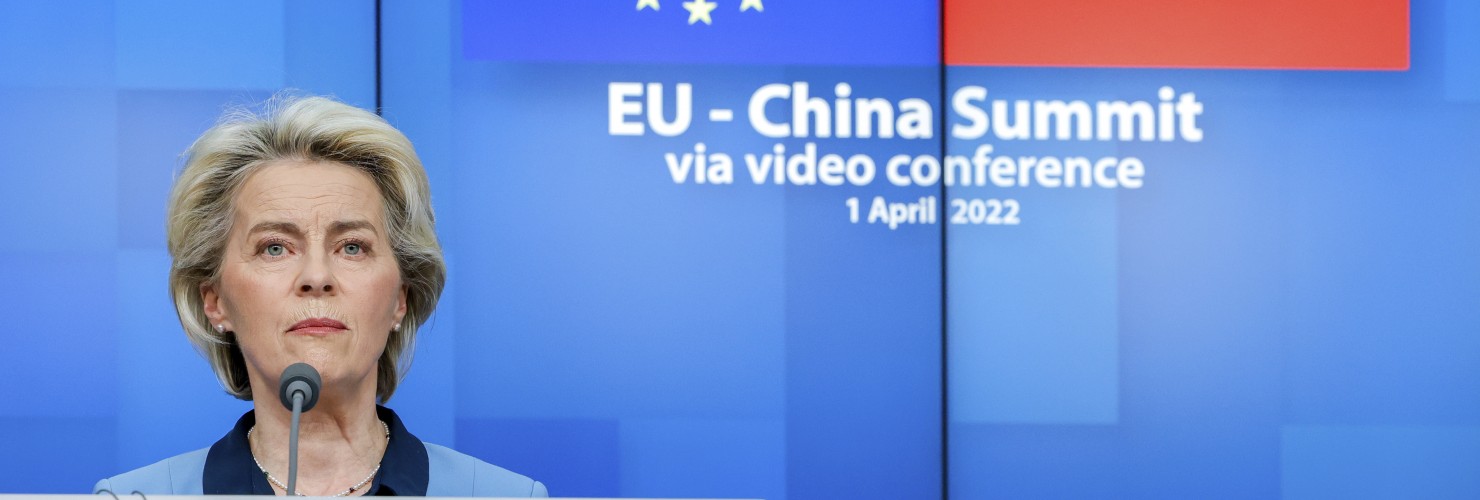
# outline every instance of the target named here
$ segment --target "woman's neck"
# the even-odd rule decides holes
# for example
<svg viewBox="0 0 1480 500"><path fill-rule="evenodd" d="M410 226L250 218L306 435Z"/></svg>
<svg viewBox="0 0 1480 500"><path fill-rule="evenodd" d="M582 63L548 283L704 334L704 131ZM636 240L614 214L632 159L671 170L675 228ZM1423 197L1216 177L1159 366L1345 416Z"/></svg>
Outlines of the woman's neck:
<svg viewBox="0 0 1480 500"><path fill-rule="evenodd" d="M333 496L362 481L379 463L388 443L388 438L376 411L373 397L343 397L339 394L325 393L312 410L301 415L299 431L297 493L320 496ZM275 394L255 391L254 410L256 423L251 438L251 448L255 459L274 477L286 485L288 473L288 447L291 412L282 405ZM368 484L355 492L363 493Z"/></svg>

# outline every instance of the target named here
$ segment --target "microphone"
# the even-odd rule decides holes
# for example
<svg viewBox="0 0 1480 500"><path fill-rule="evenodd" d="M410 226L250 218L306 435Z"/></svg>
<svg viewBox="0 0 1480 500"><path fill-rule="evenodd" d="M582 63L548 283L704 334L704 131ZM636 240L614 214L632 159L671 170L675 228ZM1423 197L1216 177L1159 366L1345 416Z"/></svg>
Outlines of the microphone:
<svg viewBox="0 0 1480 500"><path fill-rule="evenodd" d="M319 374L310 364L299 362L287 367L281 375L279 392L282 403L292 412L289 445L289 467L287 487L287 496L295 496L296 482L300 415L314 407L318 399L322 382Z"/></svg>

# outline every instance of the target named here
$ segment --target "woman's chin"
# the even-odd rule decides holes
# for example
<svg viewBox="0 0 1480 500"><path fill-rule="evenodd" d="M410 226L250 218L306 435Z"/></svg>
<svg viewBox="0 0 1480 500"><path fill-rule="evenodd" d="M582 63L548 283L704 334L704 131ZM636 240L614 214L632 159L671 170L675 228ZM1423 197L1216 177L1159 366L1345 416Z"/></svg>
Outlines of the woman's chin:
<svg viewBox="0 0 1480 500"><path fill-rule="evenodd" d="M314 366L322 374L336 359L341 357L336 355L336 350L329 346L315 345L302 350L302 361Z"/></svg>

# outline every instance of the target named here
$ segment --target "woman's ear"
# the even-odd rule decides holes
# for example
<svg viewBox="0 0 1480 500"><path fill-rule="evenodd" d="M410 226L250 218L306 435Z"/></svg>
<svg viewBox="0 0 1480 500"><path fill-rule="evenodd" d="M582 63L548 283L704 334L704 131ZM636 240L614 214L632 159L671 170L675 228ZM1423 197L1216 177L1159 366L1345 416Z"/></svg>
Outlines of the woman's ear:
<svg viewBox="0 0 1480 500"><path fill-rule="evenodd" d="M231 330L231 326L227 324L227 314L224 305L224 301L216 289L214 284L210 282L203 282L199 288L203 305L203 309L212 326L215 327L219 326L218 330Z"/></svg>
<svg viewBox="0 0 1480 500"><path fill-rule="evenodd" d="M403 284L400 287L398 296L397 305L394 312L395 320L393 324L400 325L407 311L407 286Z"/></svg>

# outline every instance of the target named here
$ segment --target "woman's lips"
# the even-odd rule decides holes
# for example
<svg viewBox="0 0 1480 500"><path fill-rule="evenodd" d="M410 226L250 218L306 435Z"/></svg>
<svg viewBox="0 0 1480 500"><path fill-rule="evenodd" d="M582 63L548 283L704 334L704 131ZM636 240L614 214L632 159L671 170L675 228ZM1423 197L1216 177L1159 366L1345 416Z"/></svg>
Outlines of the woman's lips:
<svg viewBox="0 0 1480 500"><path fill-rule="evenodd" d="M311 318L296 323L289 328L288 333L292 334L296 334L320 336L333 334L346 331L347 327L343 323L333 319L327 318Z"/></svg>

